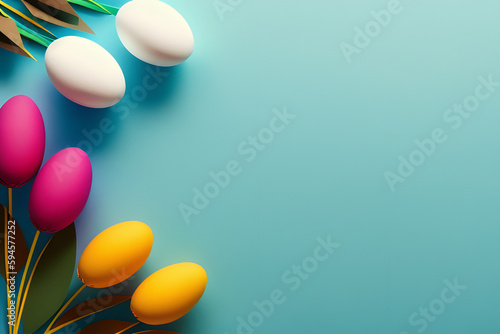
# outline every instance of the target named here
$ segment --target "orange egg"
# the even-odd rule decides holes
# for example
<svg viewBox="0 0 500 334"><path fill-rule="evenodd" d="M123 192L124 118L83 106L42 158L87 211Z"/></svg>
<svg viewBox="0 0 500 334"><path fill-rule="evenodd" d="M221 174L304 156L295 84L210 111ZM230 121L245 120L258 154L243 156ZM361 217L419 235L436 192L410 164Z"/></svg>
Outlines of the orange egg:
<svg viewBox="0 0 500 334"><path fill-rule="evenodd" d="M207 275L204 269L197 264L185 262L172 265L159 270L151 275L142 282L136 290L132 297L131 304L131 309L138 320L144 323L152 325L157 325L169 323L182 317L192 309L202 296L205 290L207 281Z"/></svg>
<svg viewBox="0 0 500 334"><path fill-rule="evenodd" d="M97 288L105 288L119 283L127 279L140 269L147 259L151 251L153 242L153 235L151 229L146 224L136 221L127 221L110 227L99 234L91 241L84 251L80 259L77 270L78 276L86 286Z"/></svg>

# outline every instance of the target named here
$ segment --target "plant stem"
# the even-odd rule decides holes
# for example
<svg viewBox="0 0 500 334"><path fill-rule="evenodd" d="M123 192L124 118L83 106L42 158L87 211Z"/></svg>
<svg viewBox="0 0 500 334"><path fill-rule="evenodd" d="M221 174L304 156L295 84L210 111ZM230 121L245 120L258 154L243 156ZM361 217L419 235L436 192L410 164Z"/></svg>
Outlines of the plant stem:
<svg viewBox="0 0 500 334"><path fill-rule="evenodd" d="M8 204L9 216L10 214L12 218L12 188L8 188Z"/></svg>
<svg viewBox="0 0 500 334"><path fill-rule="evenodd" d="M70 304L76 297L86 286L87 285L82 284L82 285L70 299L64 305L53 318L49 325L45 331L44 334L50 334L61 328L57 328L53 330L50 330L53 325L55 322L61 315L66 309Z"/></svg>
<svg viewBox="0 0 500 334"><path fill-rule="evenodd" d="M37 229L28 257L23 274L19 290L18 296L18 300L20 299L23 291L24 284L26 277L34 251L35 250L37 241L40 234L40 231ZM22 313L18 313L19 307L19 303L17 303L16 308L16 325L14 329L14 334L17 334L19 329L20 324L20 320ZM23 301L27 298L26 297L25 295ZM27 292L27 290L25 294L26 296Z"/></svg>

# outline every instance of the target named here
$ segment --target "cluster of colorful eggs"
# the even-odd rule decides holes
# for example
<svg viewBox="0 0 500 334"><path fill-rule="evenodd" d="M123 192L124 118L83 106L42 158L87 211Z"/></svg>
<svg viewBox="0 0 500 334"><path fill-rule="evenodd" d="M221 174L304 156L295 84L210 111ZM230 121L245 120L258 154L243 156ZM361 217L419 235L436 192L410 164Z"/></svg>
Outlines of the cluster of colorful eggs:
<svg viewBox="0 0 500 334"><path fill-rule="evenodd" d="M105 288L122 282L139 270L148 258L153 242L153 234L151 230L146 224L136 221L128 221L110 227L102 232L91 241L82 254L77 268L78 276L85 285L96 288ZM178 319L191 310L203 295L207 281L206 271L198 264L186 262L171 265L157 271L144 280L135 291L131 300L131 310L138 320L146 324L157 325L169 323Z"/></svg>
<svg viewBox="0 0 500 334"><path fill-rule="evenodd" d="M10 188L20 187L35 177L31 190L29 201L29 215L33 224L39 231L52 233L60 231L75 221L85 206L90 193L92 181L92 168L89 158L85 152L77 148L66 148L53 155L41 168L45 149L45 127L40 111L35 103L27 96L19 95L8 100L0 109L0 184ZM140 269L148 257L153 245L153 233L145 223L130 221L117 224L103 231L93 239L83 252L78 265L78 276L86 286L97 288L108 287L124 281ZM142 282L133 295L131 302L131 310L140 322L155 325L168 323L183 316L196 304L203 294L207 283L207 275L202 267L193 263L179 263L164 268L154 273Z"/></svg>

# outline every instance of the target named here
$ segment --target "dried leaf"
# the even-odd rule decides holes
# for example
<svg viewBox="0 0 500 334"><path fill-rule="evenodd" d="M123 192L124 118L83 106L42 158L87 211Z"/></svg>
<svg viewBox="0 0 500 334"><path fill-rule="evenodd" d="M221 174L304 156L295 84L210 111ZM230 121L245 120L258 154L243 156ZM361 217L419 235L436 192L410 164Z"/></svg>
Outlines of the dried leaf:
<svg viewBox="0 0 500 334"><path fill-rule="evenodd" d="M126 322L127 321L109 320L103 320L94 323L86 327L76 334L120 334L132 327L136 325L136 323Z"/></svg>
<svg viewBox="0 0 500 334"><path fill-rule="evenodd" d="M76 12L66 0L21 0L33 16L53 24L86 32L94 33L86 23L79 16Z"/></svg>
<svg viewBox="0 0 500 334"><path fill-rule="evenodd" d="M13 19L0 15L0 47L23 56L29 57L35 59L25 48L23 44L22 39L15 22Z"/></svg>
<svg viewBox="0 0 500 334"><path fill-rule="evenodd" d="M61 9L61 1L53 0L24 0L29 3L33 6L39 9L55 18L67 23L69 23L73 25L77 25L79 21L78 15L73 15L72 13L66 12Z"/></svg>
<svg viewBox="0 0 500 334"><path fill-rule="evenodd" d="M15 263L13 267L9 268L10 276L15 276L23 267L26 263L29 251L26 241L20 226L8 213L7 208L1 204L0 205L0 273L5 280L6 273L5 264L5 259L6 241L8 247L14 246L13 254ZM9 232L5 236L6 226L11 228ZM15 224L9 223L7 222L11 221ZM8 242L9 239L11 243Z"/></svg>
<svg viewBox="0 0 500 334"><path fill-rule="evenodd" d="M50 328L51 330L56 329L56 331L58 327L63 327L69 324L79 320L88 316L102 311L112 307L128 300L131 299L131 296L114 295L109 297L103 298L97 298L86 301L77 305L69 310L59 318L59 320Z"/></svg>
<svg viewBox="0 0 500 334"><path fill-rule="evenodd" d="M17 15L24 19L38 28L39 28L45 31L51 35L57 38L55 35L35 21L13 7L0 0L0 5L13 12ZM4 15L4 16L8 17L7 16L6 14L2 12Z"/></svg>
<svg viewBox="0 0 500 334"><path fill-rule="evenodd" d="M76 236L74 223L66 228L54 234L38 258L35 265L33 277L27 284L29 287L22 319L25 333L33 333L51 317L60 307L66 298L74 270L76 257Z"/></svg>

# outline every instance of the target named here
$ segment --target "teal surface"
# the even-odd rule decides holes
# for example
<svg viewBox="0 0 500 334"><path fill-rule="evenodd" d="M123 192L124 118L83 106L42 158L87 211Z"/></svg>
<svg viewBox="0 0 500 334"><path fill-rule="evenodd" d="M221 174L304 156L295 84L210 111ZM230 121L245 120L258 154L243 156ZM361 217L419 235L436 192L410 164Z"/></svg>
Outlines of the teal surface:
<svg viewBox="0 0 500 334"><path fill-rule="evenodd" d="M500 332L500 112L500 3L491 1L357 1L169 0L190 24L195 36L195 52L184 64L170 69L154 68L132 57L119 42L113 18L75 7L97 35L83 35L103 45L121 64L127 80L127 98L115 107L101 111L80 107L63 98L50 83L43 64L44 48L28 41L26 45L39 63L0 50L0 104L17 93L32 96L42 111L47 127L46 159L67 146L86 146L94 168L94 182L88 205L77 222L78 256L93 236L113 224L128 220L142 220L150 225L156 237L150 258L123 290L128 294L149 274L165 266L186 260L201 264L208 272L208 287L201 301L185 318L161 328L188 334L342 333L412 334L417 333L491 334ZM34 234L26 215L30 184L14 191L14 211L31 242ZM92 319L134 320L126 305ZM158 86L148 91L144 87L144 78L156 78ZM113 130L101 134L101 121L111 119ZM87 289L78 300L96 296L98 291ZM57 36L80 33L54 27ZM0 199L5 204L7 189L2 189ZM78 288L76 275L71 290ZM118 7L125 2L108 1Z"/></svg>

